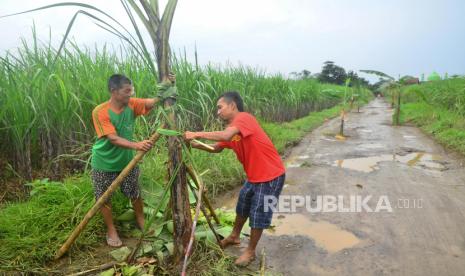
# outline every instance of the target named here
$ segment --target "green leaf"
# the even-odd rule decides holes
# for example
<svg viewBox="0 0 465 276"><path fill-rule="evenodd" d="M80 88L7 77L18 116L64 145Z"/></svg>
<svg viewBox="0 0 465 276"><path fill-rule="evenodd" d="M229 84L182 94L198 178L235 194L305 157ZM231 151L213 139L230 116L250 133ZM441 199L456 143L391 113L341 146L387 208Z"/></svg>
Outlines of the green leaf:
<svg viewBox="0 0 465 276"><path fill-rule="evenodd" d="M114 275L116 271L115 268L111 268L107 270L100 273L99 276L112 276Z"/></svg>
<svg viewBox="0 0 465 276"><path fill-rule="evenodd" d="M126 266L122 267L122 274L125 276L132 276L139 272L141 268L138 266Z"/></svg>
<svg viewBox="0 0 465 276"><path fill-rule="evenodd" d="M131 254L131 250L126 246L125 246L118 249L114 250L109 253L115 260L119 262L121 261L125 261L127 257Z"/></svg>
<svg viewBox="0 0 465 276"><path fill-rule="evenodd" d="M167 136L180 136L183 134L181 133L180 132L175 130L165 129L158 128L157 131L159 134Z"/></svg>
<svg viewBox="0 0 465 276"><path fill-rule="evenodd" d="M133 209L128 209L128 210L123 213L124 214L119 215L116 219L118 221L131 221L135 220L135 213Z"/></svg>
<svg viewBox="0 0 465 276"><path fill-rule="evenodd" d="M174 246L173 242L169 242L171 243L167 243L166 242L165 247L168 251L170 255L173 255L174 253Z"/></svg>

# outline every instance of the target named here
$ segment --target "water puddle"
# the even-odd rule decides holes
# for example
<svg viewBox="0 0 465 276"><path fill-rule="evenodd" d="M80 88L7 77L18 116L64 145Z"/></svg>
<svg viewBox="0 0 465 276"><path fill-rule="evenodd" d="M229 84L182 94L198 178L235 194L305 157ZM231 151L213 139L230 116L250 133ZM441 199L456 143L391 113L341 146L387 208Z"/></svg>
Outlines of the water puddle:
<svg viewBox="0 0 465 276"><path fill-rule="evenodd" d="M421 152L414 152L405 155L393 154L386 154L377 156L348 159L336 160L332 165L338 167L362 172L369 173L379 169L379 162L397 162L408 165L409 167L436 172L443 171L447 169L444 165L438 162L442 158L439 156Z"/></svg>
<svg viewBox="0 0 465 276"><path fill-rule="evenodd" d="M316 245L324 249L330 253L334 253L346 248L352 247L362 242L354 234L326 221L312 221L302 214L276 214L273 219L273 222L276 226L272 229L268 229L267 233L277 236L286 235L296 235L305 236L315 241Z"/></svg>

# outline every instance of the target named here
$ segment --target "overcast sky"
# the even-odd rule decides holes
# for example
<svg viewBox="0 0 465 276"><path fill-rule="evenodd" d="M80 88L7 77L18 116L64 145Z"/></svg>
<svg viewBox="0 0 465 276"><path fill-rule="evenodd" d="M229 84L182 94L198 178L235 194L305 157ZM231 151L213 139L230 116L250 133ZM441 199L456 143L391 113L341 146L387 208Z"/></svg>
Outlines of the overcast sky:
<svg viewBox="0 0 465 276"><path fill-rule="evenodd" d="M192 60L195 43L198 50L200 63L240 63L264 69L270 73L280 72L284 74L305 69L314 73L319 72L324 61L331 60L348 70L373 69L382 71L395 76L407 74L417 76L435 71L441 74L465 74L465 1L455 0L432 1L428 0L265 0L237 0L233 1L213 0L179 0L172 27L171 43L174 50L187 49L188 57ZM40 39L47 42L50 26L54 43L60 41L72 16L78 9L64 7L0 19L0 55L19 46L21 36L30 41L32 24L34 21ZM82 16L78 20L71 34L76 41L89 46L102 45L106 42L118 45L119 41L111 35L100 29L89 18ZM57 2L49 0L0 0L0 15L12 13ZM119 0L79 1L91 3L112 15L130 28L130 24Z"/></svg>

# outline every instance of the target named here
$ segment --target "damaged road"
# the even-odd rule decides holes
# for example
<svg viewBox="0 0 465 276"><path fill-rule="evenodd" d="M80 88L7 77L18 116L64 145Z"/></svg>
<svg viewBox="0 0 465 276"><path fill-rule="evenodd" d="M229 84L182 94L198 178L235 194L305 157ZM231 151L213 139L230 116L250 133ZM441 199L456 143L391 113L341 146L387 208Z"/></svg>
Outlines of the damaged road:
<svg viewBox="0 0 465 276"><path fill-rule="evenodd" d="M294 206L295 212L276 213L273 221L274 228L265 231L258 247L258 253L265 249L267 270L289 275L465 275L465 172L461 157L445 150L417 128L409 126L392 127L391 122L392 111L384 99L377 98L361 109L361 113L351 112L345 124L345 140L334 138L339 129L339 118L333 119L311 133L294 149L286 160L287 178L282 197L287 203L282 210L289 211ZM241 246L245 246L248 241L244 241Z"/></svg>

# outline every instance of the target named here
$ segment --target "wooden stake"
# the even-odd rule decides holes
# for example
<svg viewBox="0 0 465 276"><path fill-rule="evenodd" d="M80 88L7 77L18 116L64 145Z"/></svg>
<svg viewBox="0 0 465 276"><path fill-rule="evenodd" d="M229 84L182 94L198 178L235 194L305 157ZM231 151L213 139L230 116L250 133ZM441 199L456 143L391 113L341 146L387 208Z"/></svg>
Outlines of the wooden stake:
<svg viewBox="0 0 465 276"><path fill-rule="evenodd" d="M202 199L202 195L204 186L202 182L200 182L200 185L197 196L195 189L189 183L189 186L191 189L193 193L197 203L196 206L196 212L194 218L189 244L186 251L183 265L182 269L181 276L186 276L187 265L188 257L190 256L190 252L194 241L195 235L195 231L198 219L199 211L200 210L201 210L205 217L207 222L215 237L220 248L222 248L221 244L221 240L219 236L211 223L210 218L209 220L208 214L204 207L204 206L201 205Z"/></svg>
<svg viewBox="0 0 465 276"><path fill-rule="evenodd" d="M203 195L202 199L210 212L211 215L217 224L220 224L220 221L215 212L206 194L203 194ZM195 171L191 166L187 165L187 171L190 176L194 182L196 186L197 189L199 189L199 183L201 180L197 173Z"/></svg>
<svg viewBox="0 0 465 276"><path fill-rule="evenodd" d="M203 214L205 215L207 223L208 224L210 229L211 229L220 248L222 248L221 244L221 240L219 236L211 222L211 218L209 217L208 213L205 208L205 207L201 205L200 207L202 211ZM198 202L197 196L195 192L195 189L189 183L189 186L193 192L194 196Z"/></svg>
<svg viewBox="0 0 465 276"><path fill-rule="evenodd" d="M182 269L181 275L184 276L186 275L188 257L190 256L192 247L194 240L195 236L195 232L199 215L202 201L202 197L204 186L202 182L200 182L200 186L198 191L198 195L196 195L196 199L197 201L194 219L193 221L191 233L189 242L185 253L183 266ZM195 191L193 191L193 192L195 196Z"/></svg>

